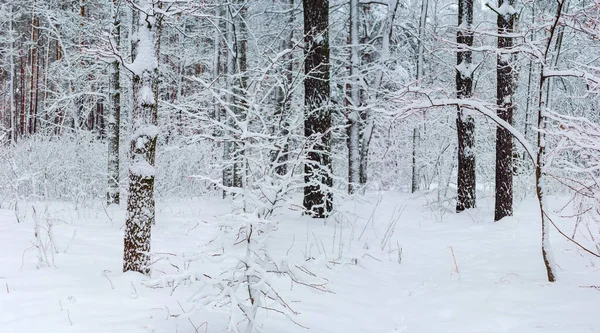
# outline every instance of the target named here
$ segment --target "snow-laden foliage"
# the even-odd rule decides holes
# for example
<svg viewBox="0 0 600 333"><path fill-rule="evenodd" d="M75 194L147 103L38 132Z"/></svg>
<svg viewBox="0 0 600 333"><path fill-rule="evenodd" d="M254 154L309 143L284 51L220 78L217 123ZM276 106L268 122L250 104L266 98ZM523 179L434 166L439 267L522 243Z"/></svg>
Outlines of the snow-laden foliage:
<svg viewBox="0 0 600 333"><path fill-rule="evenodd" d="M329 292L326 281L318 277L300 262L295 262L285 255L272 250L269 243L278 227L276 222L258 218L252 214L237 214L224 217L214 238L198 253L189 252L182 256L166 257L171 262L177 262L181 270L174 274L168 274L148 283L153 287L170 287L174 291L183 284L189 284L197 290L189 297L190 309L185 312L190 315L200 308L220 310L224 309L229 313L228 330L234 332L244 332L249 333L262 330L257 316L264 311L281 315L298 325L303 326L295 321L296 311L287 291L290 285L313 289L320 292Z"/></svg>

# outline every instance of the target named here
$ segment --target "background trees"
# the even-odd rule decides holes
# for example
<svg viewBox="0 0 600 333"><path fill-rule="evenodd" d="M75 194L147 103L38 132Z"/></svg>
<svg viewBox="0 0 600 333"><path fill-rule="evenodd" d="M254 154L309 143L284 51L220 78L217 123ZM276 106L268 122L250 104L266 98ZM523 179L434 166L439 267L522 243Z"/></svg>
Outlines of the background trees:
<svg viewBox="0 0 600 333"><path fill-rule="evenodd" d="M593 110L597 109L597 58L578 51L598 46L598 4L579 1L543 3L505 0L483 7L472 1L349 1L343 2L279 0L201 1L191 0L165 4L156 14L165 16L162 29L146 31L153 15L143 10L156 7L159 2L109 1L7 0L0 2L0 67L0 115L4 160L0 168L4 195L14 200L43 197L81 202L100 197L117 204L121 193L129 193L130 227L142 219L144 225L151 225L152 192L161 197L227 194L237 210L265 216L282 206L299 208L298 197L302 196L304 212L320 218L336 213L333 203L361 190L387 190L435 192L434 207L462 211L476 206L476 195L483 200L495 193L495 221L511 214L513 203L534 192L547 193L579 192L573 184L587 184L595 173L576 161L580 139L598 120ZM521 138L541 148L536 166L529 165L524 150L513 139L514 132L496 126L494 115L523 134ZM142 206L149 208L140 215L132 213ZM582 136L564 136L571 130Z"/></svg>

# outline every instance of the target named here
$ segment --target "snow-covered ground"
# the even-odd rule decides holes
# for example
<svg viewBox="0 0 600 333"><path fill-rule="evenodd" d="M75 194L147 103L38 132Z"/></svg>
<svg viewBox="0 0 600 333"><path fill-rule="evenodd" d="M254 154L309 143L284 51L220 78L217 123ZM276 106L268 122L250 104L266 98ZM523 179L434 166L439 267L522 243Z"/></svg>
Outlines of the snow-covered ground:
<svg viewBox="0 0 600 333"><path fill-rule="evenodd" d="M285 297L300 314L293 320L316 333L347 333L520 332L560 332L569 333L600 332L600 324L596 316L600 302L600 290L588 287L600 285L600 261L580 251L553 231L552 242L558 268L558 283L547 283L541 258L539 217L535 201L528 199L518 205L514 216L492 224L492 202L484 201L477 209L458 214L427 208L425 198L395 193L370 193L365 203L348 203L345 218L337 223L303 217L296 211L285 212L276 218L281 223L270 244L270 251L286 253L295 258L309 258L317 276L328 280L329 294L297 286L287 289ZM188 315L188 296L199 286L187 285L176 288L149 288L143 283L149 279L134 273L121 274L124 208L78 207L61 203L36 203L35 216L42 226L52 221L56 251L51 267L36 268L38 251L34 247L34 219L32 204L20 208L18 221L14 210L0 210L0 333L105 332L225 332L228 315L225 311L200 310ZM153 230L153 251L167 256L197 250L214 237L220 217L229 211L228 203L218 199L158 202L157 223ZM275 313L263 313L259 317L263 332L307 332L303 328ZM153 279L175 270L165 259L154 265ZM562 220L562 224L570 234L572 221Z"/></svg>

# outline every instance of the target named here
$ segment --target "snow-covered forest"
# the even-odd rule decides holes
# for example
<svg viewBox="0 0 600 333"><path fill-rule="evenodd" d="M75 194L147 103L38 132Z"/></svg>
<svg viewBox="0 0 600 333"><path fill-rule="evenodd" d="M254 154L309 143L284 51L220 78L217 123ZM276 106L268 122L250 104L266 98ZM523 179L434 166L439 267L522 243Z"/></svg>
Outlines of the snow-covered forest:
<svg viewBox="0 0 600 333"><path fill-rule="evenodd" d="M0 333L17 332L233 332L416 333L439 332L600 332L595 316L600 297L600 0L0 0Z"/></svg>

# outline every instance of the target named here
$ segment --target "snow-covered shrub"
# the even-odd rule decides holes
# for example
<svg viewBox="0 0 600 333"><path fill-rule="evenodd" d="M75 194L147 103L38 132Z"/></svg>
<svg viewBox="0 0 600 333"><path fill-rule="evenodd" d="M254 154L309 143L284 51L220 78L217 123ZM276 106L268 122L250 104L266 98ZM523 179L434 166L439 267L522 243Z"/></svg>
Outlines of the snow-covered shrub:
<svg viewBox="0 0 600 333"><path fill-rule="evenodd" d="M53 234L53 220L49 215L47 206L43 212L38 213L34 207L32 207L33 211L34 229L34 234L35 240L33 244L37 251L37 268L54 266L54 254L58 253Z"/></svg>
<svg viewBox="0 0 600 333"><path fill-rule="evenodd" d="M14 147L10 145L0 147L0 202L14 203L19 201L54 200L67 201L79 205L98 199L104 200L106 194L108 149L105 141L97 137L95 133L83 131L75 133L69 132L54 136L35 135L18 141ZM191 144L175 143L166 143L159 138L159 145L157 155L157 181L155 189L157 198L165 198L200 196L216 192L212 184L188 177L203 171L211 175L215 173L214 163L206 163L217 159L218 155L210 145L200 142ZM128 136L123 134L121 144L120 169L121 173L120 182L123 192L125 188L129 160L126 152Z"/></svg>
<svg viewBox="0 0 600 333"><path fill-rule="evenodd" d="M228 330L232 332L252 332L260 326L257 318L262 311L268 311L280 314L299 325L293 318L299 313L293 309L288 300L290 283L307 287L322 292L327 292L326 281L318 278L300 263L294 263L284 255L279 255L269 249L269 240L277 229L277 223L259 218L250 214L227 215L216 236L210 243L208 250L178 258L184 261L182 272L174 275L167 275L151 283L150 286L169 286L175 290L181 283L191 283L200 286L189 298L193 310L199 307L213 309L225 309L229 313Z"/></svg>

